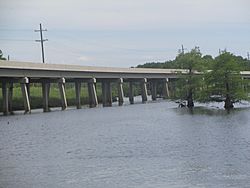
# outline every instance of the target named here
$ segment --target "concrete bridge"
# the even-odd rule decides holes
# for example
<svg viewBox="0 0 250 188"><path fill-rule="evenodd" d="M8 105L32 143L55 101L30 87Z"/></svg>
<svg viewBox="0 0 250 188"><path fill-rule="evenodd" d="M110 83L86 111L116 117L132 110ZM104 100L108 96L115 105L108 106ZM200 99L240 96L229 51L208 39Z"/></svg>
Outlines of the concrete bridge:
<svg viewBox="0 0 250 188"><path fill-rule="evenodd" d="M150 82L151 88L152 100L156 100L157 92L157 84L162 84L163 88L162 94L164 98L169 98L169 90L168 85L169 79L179 78L180 73L185 74L188 70L180 69L159 69L137 68L119 68L97 67L71 65L49 64L9 61L0 61L0 80L2 84L3 112L5 115L9 114L12 110L13 83L20 83L24 102L24 107L25 113L31 113L29 88L29 83L41 83L42 87L43 108L44 112L50 111L49 106L49 99L50 83L58 83L60 94L62 109L64 111L67 107L67 101L65 93L65 83L70 82L75 84L76 100L76 105L77 109L81 108L81 101L80 97L81 87L81 83L87 83L88 87L89 101L89 107L96 107L98 103L96 91L96 83L101 81L102 89L102 102L104 107L112 105L112 94L111 83L117 83L118 99L119 105L123 105L124 100L123 85L124 81L129 83L129 100L132 105L134 102L133 87L133 83L139 82L141 87L142 102L147 102L147 83ZM243 71L241 73L243 77L250 78L250 71Z"/></svg>

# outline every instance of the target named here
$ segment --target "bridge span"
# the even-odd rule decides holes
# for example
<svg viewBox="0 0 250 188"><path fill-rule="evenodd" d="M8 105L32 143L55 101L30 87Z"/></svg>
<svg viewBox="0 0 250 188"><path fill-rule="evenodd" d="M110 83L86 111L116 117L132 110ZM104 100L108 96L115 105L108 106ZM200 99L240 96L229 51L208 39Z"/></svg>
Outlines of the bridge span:
<svg viewBox="0 0 250 188"><path fill-rule="evenodd" d="M0 80L2 84L3 112L7 116L12 110L13 83L20 83L23 97L25 114L31 112L29 91L30 83L41 83L42 87L43 108L44 112L50 111L49 106L49 101L50 83L58 83L58 86L61 100L62 110L67 109L67 101L65 93L65 82L75 83L76 103L77 109L81 108L81 100L80 96L81 90L81 83L87 83L88 87L89 101L89 107L96 107L98 103L96 91L96 83L100 82L102 86L102 102L104 107L112 105L112 90L111 83L116 83L118 94L118 101L119 105L123 105L124 100L123 83L128 81L129 85L129 100L132 105L134 102L133 83L139 82L141 87L142 102L147 102L147 83L150 83L151 88L152 100L156 100L157 92L157 85L162 84L163 92L162 90L162 95L165 99L169 97L169 91L168 84L170 79L174 79L179 77L181 73L186 74L188 70L180 69L160 69L138 68L125 68L103 67L97 67L73 65L51 64L34 63L28 62L6 61L0 61ZM248 78L250 77L250 71L243 71L241 73L243 77Z"/></svg>

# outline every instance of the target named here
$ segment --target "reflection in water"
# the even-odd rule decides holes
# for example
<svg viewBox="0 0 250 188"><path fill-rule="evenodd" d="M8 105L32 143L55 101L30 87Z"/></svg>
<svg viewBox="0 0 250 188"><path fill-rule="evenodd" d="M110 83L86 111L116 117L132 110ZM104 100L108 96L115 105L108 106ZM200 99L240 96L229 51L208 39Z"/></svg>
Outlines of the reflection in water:
<svg viewBox="0 0 250 188"><path fill-rule="evenodd" d="M242 111L244 111L248 109L246 108L236 108L228 110L217 108L210 108L203 106L197 106L199 107L190 108L192 109L186 108L176 108L176 112L179 114L185 115L183 114L200 115L217 116L223 116L238 113Z"/></svg>
<svg viewBox="0 0 250 188"><path fill-rule="evenodd" d="M126 105L122 107L100 108L76 110L60 111L27 115L28 116L19 115L7 117L0 117L0 187L85 187L89 188L109 187L113 188L128 187L250 187L250 108L235 109L228 114L225 110L203 106L195 107L192 112L185 108L177 108L175 102L163 102L132 105Z"/></svg>

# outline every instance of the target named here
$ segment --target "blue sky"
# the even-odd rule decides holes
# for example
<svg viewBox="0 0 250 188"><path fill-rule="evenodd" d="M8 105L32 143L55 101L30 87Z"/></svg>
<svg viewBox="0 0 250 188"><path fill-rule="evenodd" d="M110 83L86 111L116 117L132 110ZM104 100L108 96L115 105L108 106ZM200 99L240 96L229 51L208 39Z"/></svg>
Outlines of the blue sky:
<svg viewBox="0 0 250 188"><path fill-rule="evenodd" d="M174 58L182 44L189 50L195 46L199 46L203 54L210 54L214 56L218 55L219 49L227 48L227 50L239 55L246 57L247 52L250 51L250 12L248 9L250 4L249 0L153 0L60 0L0 0L0 48L6 56L9 55L12 60L41 62L41 52L39 43L33 41L39 38L39 34L34 32L34 29L38 29L40 23L49 30L43 34L50 40L45 43L45 54L47 63L75 64L95 66L107 66L126 67L135 66L146 62L170 60Z"/></svg>

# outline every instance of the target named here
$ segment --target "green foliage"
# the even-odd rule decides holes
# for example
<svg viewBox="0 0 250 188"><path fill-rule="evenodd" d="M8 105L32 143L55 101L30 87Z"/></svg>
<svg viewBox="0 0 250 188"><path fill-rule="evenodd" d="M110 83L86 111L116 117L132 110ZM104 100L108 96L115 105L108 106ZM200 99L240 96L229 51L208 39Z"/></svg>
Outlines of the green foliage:
<svg viewBox="0 0 250 188"><path fill-rule="evenodd" d="M203 79L202 80L202 75L204 68L204 63L202 57L202 55L198 47L193 48L189 53L181 53L177 56L175 61L176 61L177 68L187 69L187 74L182 74L181 77L183 78L178 81L180 98L188 101L188 107L190 104L192 108L193 104L193 98L200 95L197 93L201 90L198 89L201 87ZM201 73L200 75L194 74L197 71Z"/></svg>
<svg viewBox="0 0 250 188"><path fill-rule="evenodd" d="M192 52L184 53L179 53L175 59L163 62L149 62L142 65L138 65L137 68L165 68L172 69L181 68L188 67L186 66L192 64L192 62L186 62L182 61L183 57L186 58L186 56L193 56L191 59L195 60L193 61L197 61L197 60L202 62L202 66L204 69L211 70L215 59L210 55L206 55L202 56L201 51L200 53L199 47L195 47L195 48L190 51ZM240 56L237 56L232 54L232 58L237 62L237 64L241 65L242 70L250 70L250 60L247 60L247 59Z"/></svg>
<svg viewBox="0 0 250 188"><path fill-rule="evenodd" d="M167 62L147 63L143 65L138 65L137 68L149 68L186 69L186 74L181 74L179 78L175 80L171 79L169 85L172 97L176 99L192 100L194 99L201 102L207 102L215 100L210 96L219 96L221 101L226 101L226 98L232 102L238 101L244 99L248 99L246 90L249 82L247 80L243 80L240 75L240 71L246 70L250 70L250 61L244 58L225 51L214 59L211 55L204 55L200 52L199 47L196 47L187 53L179 53L175 59ZM32 108L40 108L42 104L41 88L39 84L38 85L34 84L31 88L31 102ZM50 104L53 106L60 106L60 100L57 85L52 84L50 94ZM66 84L66 94L69 105L75 105L75 91L74 84ZM13 102L13 104L23 104L20 87L17 84L14 88L14 93L13 100L22 101L17 103ZM88 103L87 85L83 85L83 89L81 95L82 100L84 104ZM97 83L97 90L98 100L101 101L102 95L101 83ZM136 82L134 85L134 95L139 95L141 92L140 85ZM118 95L116 84L112 84L112 96L116 97ZM125 96L128 96L129 86L127 82L123 84ZM1 49L0 52L0 59L7 60L3 56ZM16 109L23 109L22 105L21 107L16 107ZM193 74L197 72L202 74ZM1 94L0 96L0 105L1 103ZM1 84L0 86L0 93L1 91Z"/></svg>
<svg viewBox="0 0 250 188"><path fill-rule="evenodd" d="M186 53L181 53L177 56L175 60L177 68L176 66L176 68L187 69L190 73L196 70L198 71L202 69L203 65L202 64L202 55L198 47L193 48L190 52Z"/></svg>
<svg viewBox="0 0 250 188"><path fill-rule="evenodd" d="M3 54L1 50L0 51L0 60L6 60L6 58L4 56L3 58Z"/></svg>
<svg viewBox="0 0 250 188"><path fill-rule="evenodd" d="M236 101L244 99L248 99L247 94L248 80L242 80L241 76L239 71L250 70L250 61L245 58L233 54L225 51L217 57L214 58L210 55L205 55L203 56L198 47L196 47L187 53L179 53L175 59L171 61L152 63L147 63L143 65L139 65L138 67L143 68L168 68L179 69L177 68L187 69L187 75L181 75L182 78L175 82L175 88L174 95L171 97L187 100L190 94L196 101L205 102L213 101L215 99L210 96L219 96L219 101L225 101L227 97L232 103ZM198 75L193 75L195 70L204 74Z"/></svg>
<svg viewBox="0 0 250 188"><path fill-rule="evenodd" d="M229 98L232 103L239 100L243 99L247 99L247 96L245 91L244 90L244 85L247 83L241 78L240 74L240 70L244 69L243 68L243 65L238 63L236 57L232 54L228 52L223 52L222 54L215 58L215 60L213 64L212 65L212 69L211 71L206 73L205 76L205 80L207 84L207 86L204 93L204 100L208 101L211 100L210 96L215 95L219 95L223 99Z"/></svg>

